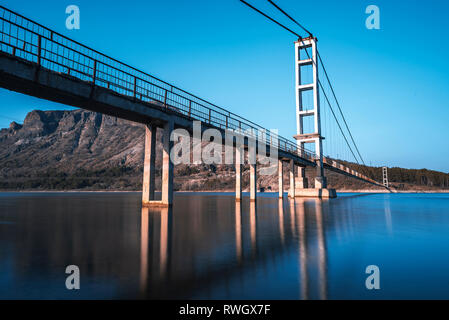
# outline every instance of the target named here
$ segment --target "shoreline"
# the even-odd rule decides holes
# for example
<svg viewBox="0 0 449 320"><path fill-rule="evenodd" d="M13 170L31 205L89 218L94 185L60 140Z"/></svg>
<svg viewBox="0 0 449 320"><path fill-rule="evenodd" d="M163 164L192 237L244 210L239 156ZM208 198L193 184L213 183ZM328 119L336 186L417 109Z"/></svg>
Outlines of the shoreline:
<svg viewBox="0 0 449 320"><path fill-rule="evenodd" d="M341 194L352 193L379 194L444 194L449 193L449 190L399 190L401 191L395 190L391 191L385 190L375 190L365 189L357 190L337 189L336 192ZM3 193L67 193L65 194L72 193L141 193L141 190L16 190L18 191L10 190L0 190L0 194ZM231 194L235 191L223 190L212 190L192 191L184 190L182 191L174 191L179 194L186 193L227 193ZM257 192L260 194L278 194L278 192ZM243 193L249 193L249 191L243 191ZM160 193L162 191L156 191L156 193Z"/></svg>
<svg viewBox="0 0 449 320"><path fill-rule="evenodd" d="M372 193L401 194L420 194L437 193L446 194L444 193L449 193L449 190L398 190L394 190L390 191L386 190L348 190L345 189L341 190L337 190L337 193Z"/></svg>

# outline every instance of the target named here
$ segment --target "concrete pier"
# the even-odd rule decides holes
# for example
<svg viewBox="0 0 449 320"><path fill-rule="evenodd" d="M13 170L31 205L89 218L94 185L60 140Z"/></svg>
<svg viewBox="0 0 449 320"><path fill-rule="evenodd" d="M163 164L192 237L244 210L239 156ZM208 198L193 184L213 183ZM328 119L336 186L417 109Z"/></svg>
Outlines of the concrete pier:
<svg viewBox="0 0 449 320"><path fill-rule="evenodd" d="M318 198L325 199L336 198L337 196L336 191L335 189L321 188L323 189L317 188L309 188L305 189L300 189L296 190L296 197L303 197Z"/></svg>
<svg viewBox="0 0 449 320"><path fill-rule="evenodd" d="M315 180L315 188L319 189L323 189L327 188L327 179L323 176L319 177L316 177Z"/></svg>
<svg viewBox="0 0 449 320"><path fill-rule="evenodd" d="M242 166L243 154L244 150L242 148L236 147L235 149L236 153L235 154L236 158L235 162L236 176L236 201L241 201L242 197L242 187L241 183L242 177Z"/></svg>
<svg viewBox="0 0 449 320"><path fill-rule="evenodd" d="M336 189L327 189L327 181L326 177L322 176L322 177L319 176L315 178L315 188L309 188L308 184L308 180L305 175L305 168L299 166L298 171L298 176L296 180L295 197L301 198L302 197L319 198L323 199L332 198L337 198ZM321 169L318 173L321 174Z"/></svg>
<svg viewBox="0 0 449 320"><path fill-rule="evenodd" d="M308 180L306 177L306 171L305 173L306 168L304 167L298 167L298 173L296 181L296 188L299 189L304 189L308 188Z"/></svg>
<svg viewBox="0 0 449 320"><path fill-rule="evenodd" d="M293 160L290 160L289 168L290 182L289 197L291 198L295 198L295 164Z"/></svg>
<svg viewBox="0 0 449 320"><path fill-rule="evenodd" d="M282 199L284 198L284 194L283 179L283 162L280 158L278 161L278 167L279 185L279 198Z"/></svg>
<svg viewBox="0 0 449 320"><path fill-rule="evenodd" d="M156 148L156 126L145 125L145 135L144 166L143 185L142 200L143 204L148 204L155 199L154 195L155 191L155 170Z"/></svg>
<svg viewBox="0 0 449 320"><path fill-rule="evenodd" d="M170 158L170 151L173 147L173 143L170 139L170 135L174 128L174 124L173 121L169 121L164 125L163 140L163 153L162 176L162 205L167 206L171 206L173 203L173 187L174 165Z"/></svg>

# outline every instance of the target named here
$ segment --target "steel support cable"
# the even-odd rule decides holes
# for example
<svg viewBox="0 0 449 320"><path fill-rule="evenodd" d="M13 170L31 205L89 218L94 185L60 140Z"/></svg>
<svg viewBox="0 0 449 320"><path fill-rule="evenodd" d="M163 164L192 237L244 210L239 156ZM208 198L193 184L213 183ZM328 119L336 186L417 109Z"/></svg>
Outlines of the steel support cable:
<svg viewBox="0 0 449 320"><path fill-rule="evenodd" d="M300 39L302 39L302 37L298 34L290 29L284 25L280 23L266 14L256 8L247 2L243 0L240 0L241 2L250 8L254 10L268 19L296 36ZM306 151L305 149L304 151Z"/></svg>
<svg viewBox="0 0 449 320"><path fill-rule="evenodd" d="M331 153L332 149L331 150L332 145L331 140L330 140L332 136L331 137L330 131L331 133L331 125L330 113L328 112L328 108L325 108L326 112L326 120L327 124L326 129L326 136L330 138L327 139L327 145L329 152L330 150L329 155L333 154Z"/></svg>
<svg viewBox="0 0 449 320"><path fill-rule="evenodd" d="M317 49L317 54L320 62L323 68L324 73L329 84L330 88L335 100L343 120L353 143L359 156L365 166L365 163L356 144L343 113L339 103L327 72L320 54L318 50Z"/></svg>
<svg viewBox="0 0 449 320"><path fill-rule="evenodd" d="M330 103L326 93L325 93L323 89L323 93L330 107L330 109L336 120L338 127L339 127L342 134L349 148L349 149L356 160L358 164L359 163L358 160L349 144L348 140L347 139L343 132L343 131L338 121L335 113L333 109L330 105Z"/></svg>
<svg viewBox="0 0 449 320"><path fill-rule="evenodd" d="M298 34L293 31L284 25L275 20L264 13L247 2L243 0L239 0L243 3L249 7L262 15L270 20L283 28L288 31L295 35L299 38L301 39L302 37Z"/></svg>
<svg viewBox="0 0 449 320"><path fill-rule="evenodd" d="M280 23L267 15L247 2L243 0L239 0L243 3L249 7L265 17L283 28L288 31L297 36L300 41L304 44L303 40L301 36L285 26ZM345 136L343 131L339 123L338 124L338 119L330 104L330 102L326 94L324 94L329 105L333 115L344 138L355 159L358 164L358 160ZM312 60L310 57L309 53L305 50L307 55L309 59L311 59L313 64L317 67L316 62ZM323 88L322 82L318 80L319 85ZM324 88L323 91L324 93Z"/></svg>
<svg viewBox="0 0 449 320"><path fill-rule="evenodd" d="M343 120L348 131L355 148L363 164L365 164L365 163L356 144L352 134L350 130L339 103L332 85L329 78L328 74L317 48L317 54L324 71L326 78L328 82L333 95ZM281 12L287 17L301 28L312 37L312 33L308 30L296 20L290 16L287 12L282 9L276 4L271 0L268 0L268 2L278 9ZM310 60L310 55L309 58Z"/></svg>
<svg viewBox="0 0 449 320"><path fill-rule="evenodd" d="M288 14L276 4L271 0L268 0L268 2L278 9L280 11L291 20L294 22L307 33L312 37L313 36L311 32L309 31L303 26Z"/></svg>

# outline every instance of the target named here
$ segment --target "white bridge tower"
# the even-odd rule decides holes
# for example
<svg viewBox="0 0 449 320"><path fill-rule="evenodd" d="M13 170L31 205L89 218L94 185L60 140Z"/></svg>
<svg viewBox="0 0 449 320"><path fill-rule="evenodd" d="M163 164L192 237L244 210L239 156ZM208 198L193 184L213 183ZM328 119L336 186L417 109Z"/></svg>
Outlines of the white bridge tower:
<svg viewBox="0 0 449 320"><path fill-rule="evenodd" d="M311 35L311 37L300 39L295 43L295 56L296 84L295 88L296 92L296 111L297 133L294 137L297 141L298 147L302 152L306 144L315 144L315 152L317 156L317 172L315 180L315 189L323 189L327 188L327 182L324 175L323 158L323 147L321 131L320 106L319 89L318 66L317 39ZM304 121L305 117L313 117L313 132L305 132ZM313 105L305 105L306 99L304 99L307 94L313 96ZM304 83L303 75L309 74L312 73L312 83Z"/></svg>

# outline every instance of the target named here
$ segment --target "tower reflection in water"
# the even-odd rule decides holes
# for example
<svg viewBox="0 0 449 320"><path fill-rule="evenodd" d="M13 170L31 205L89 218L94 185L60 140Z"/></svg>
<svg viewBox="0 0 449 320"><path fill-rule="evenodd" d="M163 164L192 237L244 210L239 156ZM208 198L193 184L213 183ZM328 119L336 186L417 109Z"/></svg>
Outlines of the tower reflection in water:
<svg viewBox="0 0 449 320"><path fill-rule="evenodd" d="M262 198L255 202L244 201L240 202L223 201L220 205L214 202L206 203L202 200L196 204L197 213L185 212L186 208L178 211L166 208L156 209L142 208L141 216L140 255L140 285L142 297L149 298L169 298L216 297L203 292L212 292L224 284L231 286L237 281L236 287L244 288L251 286L249 278L241 274L253 273L257 269L265 269L276 260L275 256L297 256L296 260L290 263L297 264L298 274L297 296L301 299L327 299L327 265L326 243L322 209L328 210L326 202L313 199L277 200L270 198ZM228 296L240 296L237 288L237 292Z"/></svg>
<svg viewBox="0 0 449 320"><path fill-rule="evenodd" d="M324 300L327 299L327 251L323 218L323 205L328 209L326 200L314 199L297 198L295 199L289 199L290 217L290 223L292 235L298 240L298 257L300 298L306 300L311 298ZM317 297L311 296L310 292L313 286L309 286L311 279L317 279L316 287ZM279 213L282 209L283 201L279 201ZM280 223L283 223L283 217L279 214ZM318 273L317 278L313 273Z"/></svg>

